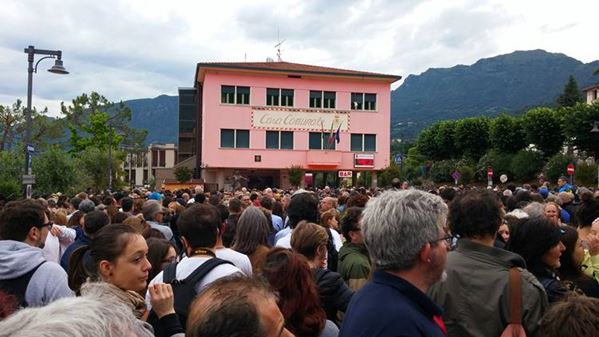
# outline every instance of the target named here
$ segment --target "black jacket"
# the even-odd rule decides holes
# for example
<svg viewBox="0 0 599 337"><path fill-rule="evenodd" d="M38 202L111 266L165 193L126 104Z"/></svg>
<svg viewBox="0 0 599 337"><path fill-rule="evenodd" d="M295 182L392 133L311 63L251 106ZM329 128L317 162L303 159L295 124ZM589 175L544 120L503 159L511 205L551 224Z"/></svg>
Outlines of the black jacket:
<svg viewBox="0 0 599 337"><path fill-rule="evenodd" d="M321 304L325 311L328 319L334 322L337 322L337 311L345 312L350 301L354 293L345 283L342 277L339 273L331 271L327 269L317 268L313 272L318 289L319 296Z"/></svg>

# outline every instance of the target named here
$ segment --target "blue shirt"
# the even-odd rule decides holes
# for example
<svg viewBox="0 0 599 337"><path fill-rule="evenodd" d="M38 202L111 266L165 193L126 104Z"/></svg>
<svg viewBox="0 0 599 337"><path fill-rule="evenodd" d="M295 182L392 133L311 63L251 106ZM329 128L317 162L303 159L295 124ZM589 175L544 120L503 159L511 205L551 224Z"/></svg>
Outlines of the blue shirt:
<svg viewBox="0 0 599 337"><path fill-rule="evenodd" d="M63 255L61 259L60 264L66 272L68 270L70 257L75 250L83 246L87 246L91 244L91 239L83 232L81 232L81 235L77 237L75 241L70 245L68 246Z"/></svg>
<svg viewBox="0 0 599 337"><path fill-rule="evenodd" d="M284 228L284 225L283 220L280 216L273 214L271 216L273 228L274 228L275 232L278 232Z"/></svg>
<svg viewBox="0 0 599 337"><path fill-rule="evenodd" d="M353 296L343 320L339 337L393 337L408 336L445 337L444 333L435 321L434 317L440 318L442 312L441 308L437 305L425 294L406 280L381 270L373 272L373 278Z"/></svg>

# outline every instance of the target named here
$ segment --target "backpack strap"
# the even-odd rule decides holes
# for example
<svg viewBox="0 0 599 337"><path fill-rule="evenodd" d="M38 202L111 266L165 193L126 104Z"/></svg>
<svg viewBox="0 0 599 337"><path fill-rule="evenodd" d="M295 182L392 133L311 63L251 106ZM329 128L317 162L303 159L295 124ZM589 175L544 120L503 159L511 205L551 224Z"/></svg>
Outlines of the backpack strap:
<svg viewBox="0 0 599 337"><path fill-rule="evenodd" d="M222 264L229 264L234 265L229 261L217 258L212 258L202 263L202 265L195 269L189 276L184 279L184 283L194 285L201 280L211 271L216 267Z"/></svg>
<svg viewBox="0 0 599 337"><path fill-rule="evenodd" d="M167 283L169 284L176 280L176 269L178 262L174 262L169 264L168 264L163 271L163 283Z"/></svg>
<svg viewBox="0 0 599 337"><path fill-rule="evenodd" d="M42 265L48 261L45 260L26 273L16 278L10 279L0 280L0 287L6 290L17 297L20 306L25 307L29 306L25 299L26 292L30 281L33 276L38 269Z"/></svg>
<svg viewBox="0 0 599 337"><path fill-rule="evenodd" d="M509 273L509 278L510 300L510 319L509 323L514 324L521 324L521 303L522 299L521 290L521 274L520 270L516 267L511 267Z"/></svg>

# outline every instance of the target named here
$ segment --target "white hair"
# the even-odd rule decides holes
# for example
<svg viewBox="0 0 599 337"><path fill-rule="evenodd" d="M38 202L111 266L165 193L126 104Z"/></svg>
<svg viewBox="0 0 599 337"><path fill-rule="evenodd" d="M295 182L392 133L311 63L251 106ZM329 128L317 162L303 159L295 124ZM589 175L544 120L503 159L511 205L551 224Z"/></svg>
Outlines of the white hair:
<svg viewBox="0 0 599 337"><path fill-rule="evenodd" d="M542 204L538 202L531 202L523 208L523 211L531 218L540 217L544 217L544 212L545 205Z"/></svg>
<svg viewBox="0 0 599 337"><path fill-rule="evenodd" d="M419 252L424 244L439 240L439 228L446 224L448 208L439 196L416 190L407 190L395 191L391 190L383 193L378 197L370 200L363 211L363 224L362 229L364 236L364 241L367 247L372 261L375 266L386 270L405 270L413 267Z"/></svg>
<svg viewBox="0 0 599 337"><path fill-rule="evenodd" d="M118 302L108 303L99 298L89 297L72 297L55 301L44 307L28 308L19 311L0 322L0 337L54 337L58 336L65 337L120 337L133 336L144 337L153 335L146 327L143 322L137 320L130 309L125 305Z"/></svg>

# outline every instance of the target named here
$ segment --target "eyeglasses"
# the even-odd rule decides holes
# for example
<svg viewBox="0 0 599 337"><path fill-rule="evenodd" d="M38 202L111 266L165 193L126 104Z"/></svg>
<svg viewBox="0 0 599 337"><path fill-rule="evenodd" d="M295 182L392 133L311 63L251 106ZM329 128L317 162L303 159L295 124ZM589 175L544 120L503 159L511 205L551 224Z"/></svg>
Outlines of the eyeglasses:
<svg viewBox="0 0 599 337"><path fill-rule="evenodd" d="M43 225L39 227L40 229L44 227L47 227L49 231L50 230L51 230L54 224L52 221L49 221L49 222L42 224Z"/></svg>
<svg viewBox="0 0 599 337"><path fill-rule="evenodd" d="M449 246L451 246L452 242L454 238L454 236L450 235L448 235L444 237L436 240L431 241L428 243L435 244L441 241L445 241L445 243Z"/></svg>

